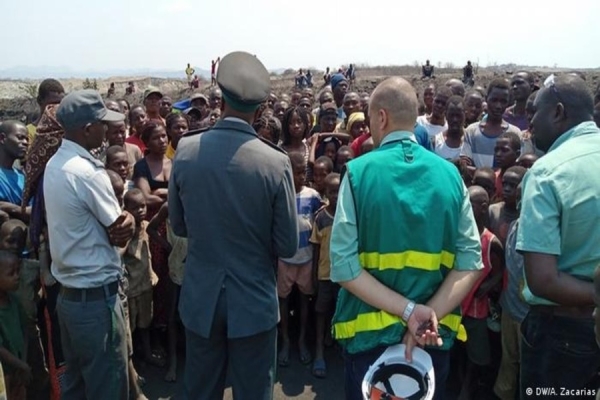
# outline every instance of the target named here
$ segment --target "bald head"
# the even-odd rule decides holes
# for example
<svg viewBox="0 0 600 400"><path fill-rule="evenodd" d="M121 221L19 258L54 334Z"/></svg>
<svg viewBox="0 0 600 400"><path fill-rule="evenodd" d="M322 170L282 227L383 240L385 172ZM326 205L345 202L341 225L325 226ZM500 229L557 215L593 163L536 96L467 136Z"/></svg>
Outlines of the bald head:
<svg viewBox="0 0 600 400"><path fill-rule="evenodd" d="M399 77L391 77L380 83L372 93L369 105L369 113L371 124L371 131L376 147L380 144L381 139L390 132L398 130L413 131L418 113L418 107L419 105L414 87L407 81Z"/></svg>
<svg viewBox="0 0 600 400"><path fill-rule="evenodd" d="M562 103L565 109L565 113L568 119L577 124L583 122L592 120L594 111L594 103L592 95L588 89L585 81L575 75L564 75L554 78L554 88L543 88L538 95L535 104L554 105Z"/></svg>
<svg viewBox="0 0 600 400"><path fill-rule="evenodd" d="M461 81L457 79L449 79L445 84L446 87L450 88L451 91L452 89L453 94L459 96L464 97L465 95L465 87L462 81Z"/></svg>

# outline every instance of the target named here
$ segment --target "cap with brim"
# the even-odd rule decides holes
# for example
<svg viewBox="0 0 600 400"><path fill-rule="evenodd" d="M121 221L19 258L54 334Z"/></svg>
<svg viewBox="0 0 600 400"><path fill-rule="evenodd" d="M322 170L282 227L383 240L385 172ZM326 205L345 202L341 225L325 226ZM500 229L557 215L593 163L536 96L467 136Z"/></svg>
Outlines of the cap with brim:
<svg viewBox="0 0 600 400"><path fill-rule="evenodd" d="M270 78L268 71L258 58L251 54L244 52L234 52L222 57L217 74L217 83L223 94L223 99L225 103L235 110L241 112L254 112L267 99L271 91Z"/></svg>
<svg viewBox="0 0 600 400"><path fill-rule="evenodd" d="M392 400L416 398L426 400L432 400L435 392L435 377L432 360L426 351L417 347L413 349L412 362L408 362L405 357L405 345L401 344L389 347L371 366L365 375L362 384L363 399L388 399Z"/></svg>
<svg viewBox="0 0 600 400"><path fill-rule="evenodd" d="M196 100L200 99L202 100L207 104L209 103L208 99L204 94L200 93L194 93L190 98L190 103L195 101Z"/></svg>
<svg viewBox="0 0 600 400"><path fill-rule="evenodd" d="M126 118L124 114L110 110L106 107L100 95L97 91L90 89L73 91L63 98L56 112L56 118L66 131L81 128L89 124L100 122L117 122L122 121Z"/></svg>
<svg viewBox="0 0 600 400"><path fill-rule="evenodd" d="M158 88L151 86L144 91L144 100L148 98L151 94L158 94L162 99L163 95L162 93Z"/></svg>
<svg viewBox="0 0 600 400"><path fill-rule="evenodd" d="M184 114L196 117L197 118L202 118L202 112L196 108L195 107L191 107L183 111Z"/></svg>

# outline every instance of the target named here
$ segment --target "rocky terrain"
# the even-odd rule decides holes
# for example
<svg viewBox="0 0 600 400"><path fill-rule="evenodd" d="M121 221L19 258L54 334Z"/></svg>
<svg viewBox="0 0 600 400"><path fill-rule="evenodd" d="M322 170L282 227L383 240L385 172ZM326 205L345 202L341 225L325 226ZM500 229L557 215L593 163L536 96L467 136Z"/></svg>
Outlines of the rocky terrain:
<svg viewBox="0 0 600 400"><path fill-rule="evenodd" d="M126 97L133 104L140 103L144 88L150 85L157 86L176 101L187 97L190 92L184 79L168 79L137 76L139 77L117 77L106 79L69 79L61 81L67 91L83 88L87 85L95 85L102 94L106 94L110 83L115 82L116 98ZM15 119L28 120L34 118L38 111L35 97L40 80L0 80L0 120ZM420 79L420 69L413 66L392 66L384 67L358 68L356 81L352 90L357 91L371 91L382 80L389 76L396 75L402 76L413 84L421 94L427 82ZM476 73L475 84L486 87L489 82L496 77L507 77L519 68L508 66L509 67L479 68ZM290 69L281 74L272 73L272 80L273 90L277 93L289 92L293 89L294 75ZM436 68L436 82L443 82L451 78L461 78L462 74L461 69ZM600 70L585 70L584 74L591 90L595 91L600 81ZM537 77L542 82L550 74L565 71L538 68L533 70ZM124 96L125 89L129 81L134 81L138 92L131 96ZM314 77L315 90L321 87L322 81L322 71L313 71ZM201 91L208 92L210 82L201 81Z"/></svg>

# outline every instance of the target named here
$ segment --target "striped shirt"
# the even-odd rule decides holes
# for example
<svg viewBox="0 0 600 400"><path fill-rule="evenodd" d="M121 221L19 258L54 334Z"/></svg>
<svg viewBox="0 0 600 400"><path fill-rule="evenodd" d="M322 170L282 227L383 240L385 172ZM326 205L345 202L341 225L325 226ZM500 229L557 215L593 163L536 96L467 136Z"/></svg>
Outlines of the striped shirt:
<svg viewBox="0 0 600 400"><path fill-rule="evenodd" d="M303 186L301 191L296 194L296 201L298 220L298 226L299 238L298 249L296 253L292 258L286 259L281 258L285 263L297 265L305 264L313 259L313 249L310 240L313 224L315 219L315 215L322 205L321 198L317 191L309 187Z"/></svg>
<svg viewBox="0 0 600 400"><path fill-rule="evenodd" d="M465 156L473 160L475 168L489 167L494 168L494 152L496 141L500 135L494 136L489 136L484 133L482 129L485 129L485 122L475 122L465 129L464 144L461 152L461 156ZM503 122L504 132L514 132L520 137L523 135L519 128L504 121Z"/></svg>

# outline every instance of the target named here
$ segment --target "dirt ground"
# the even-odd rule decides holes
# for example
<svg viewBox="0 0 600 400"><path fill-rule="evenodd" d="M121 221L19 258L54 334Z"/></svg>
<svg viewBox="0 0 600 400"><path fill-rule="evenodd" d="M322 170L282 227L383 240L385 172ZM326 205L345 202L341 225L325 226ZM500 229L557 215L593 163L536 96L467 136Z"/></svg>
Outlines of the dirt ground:
<svg viewBox="0 0 600 400"><path fill-rule="evenodd" d="M116 77L97 81L98 90L104 95L107 91L110 83L115 83L117 98L124 97L132 104L140 104L144 88L150 85L156 86L175 101L188 97L190 92L184 79L166 79L150 77ZM34 93L40 81L8 80L0 80L0 120L12 119L29 120L36 117L38 112ZM387 67L357 68L357 78L351 90L359 92L371 92L376 85L388 76L402 76L414 85L419 94L430 81L420 79L420 69L413 66L391 66ZM517 68L478 68L475 77L475 85L480 85L485 88L490 81L497 77L509 77ZM273 91L279 94L284 93L289 93L293 90L294 74L278 75L272 74L272 83ZM451 78L462 78L462 73L460 69L437 68L435 82L442 83ZM583 72L586 77L590 90L595 91L600 83L600 70L588 70ZM67 91L83 88L84 79L69 79L60 81ZM532 69L541 83L550 73L561 72L548 69ZM129 81L135 82L137 91L134 95L124 96L125 89ZM317 92L322 83L322 72L314 71L314 88ZM209 89L209 82L202 81L200 90L207 93Z"/></svg>

